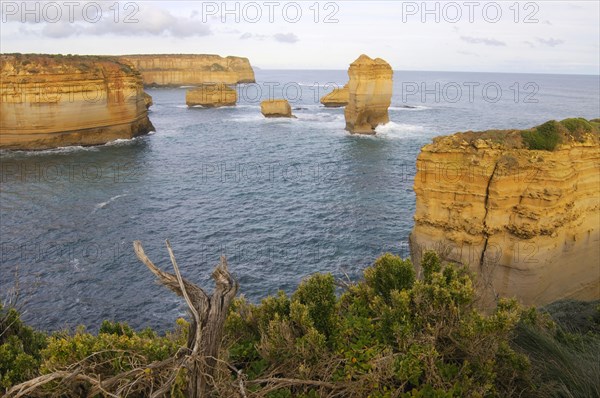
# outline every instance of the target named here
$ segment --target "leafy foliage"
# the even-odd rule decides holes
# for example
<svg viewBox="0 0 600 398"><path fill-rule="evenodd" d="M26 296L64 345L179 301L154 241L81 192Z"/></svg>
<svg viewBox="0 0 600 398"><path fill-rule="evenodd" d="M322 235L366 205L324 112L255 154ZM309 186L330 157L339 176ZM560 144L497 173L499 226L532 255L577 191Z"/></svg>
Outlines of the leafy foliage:
<svg viewBox="0 0 600 398"><path fill-rule="evenodd" d="M0 388L7 389L13 385L27 380L37 375L38 369L41 362L41 350L45 347L47 343L45 334L35 331L30 327L24 325L20 318L18 311L14 308L5 308L0 302Z"/></svg>
<svg viewBox="0 0 600 398"><path fill-rule="evenodd" d="M566 314L578 307L593 326L580 319L576 330L569 331L553 321L547 313L521 307L513 300L500 300L491 312L484 314L475 308L476 294L472 278L465 268L443 263L435 253L426 253L422 261L422 277L417 280L411 262L386 253L364 272L364 278L337 295L334 278L328 274L315 274L304 280L290 297L281 292L254 305L241 296L233 302L225 326L221 357L229 365L220 367L215 396L237 396L240 373L249 397L283 397L310 398L334 396L357 397L487 397L526 396L555 397L598 396L600 367L597 359L600 354L600 306L582 308L583 304L569 303L550 307L557 314ZM32 377L84 363L105 381L122 372L147 367L142 377L157 378L150 365L176 354L186 341L188 324L179 319L175 331L161 337L149 329L138 332L123 323L104 321L97 336L80 328L73 334L63 332L47 337L21 325L16 312L4 310L0 319L0 368L4 388ZM181 372L169 396L184 397L185 372ZM141 388L127 393L130 397L146 397L150 392ZM60 385L50 385L47 395L58 394Z"/></svg>
<svg viewBox="0 0 600 398"><path fill-rule="evenodd" d="M561 140L561 126L557 121L551 120L531 130L525 131L522 134L523 139L528 148L532 150L540 150L553 151Z"/></svg>

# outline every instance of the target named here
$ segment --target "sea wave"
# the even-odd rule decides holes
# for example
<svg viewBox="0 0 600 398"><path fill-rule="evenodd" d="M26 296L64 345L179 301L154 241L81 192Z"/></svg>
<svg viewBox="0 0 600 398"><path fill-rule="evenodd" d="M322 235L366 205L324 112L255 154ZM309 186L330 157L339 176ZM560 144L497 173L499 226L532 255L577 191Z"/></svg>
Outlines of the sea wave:
<svg viewBox="0 0 600 398"><path fill-rule="evenodd" d="M405 124L401 123L396 123L391 121L385 124L376 127L375 131L378 137L384 138L399 139L422 136L422 132L424 131L424 127L420 125Z"/></svg>
<svg viewBox="0 0 600 398"><path fill-rule="evenodd" d="M103 202L96 204L93 212L94 212L100 209L104 208L111 203L118 199L122 197L128 196L128 194L120 194L122 195L117 195L104 202Z"/></svg>

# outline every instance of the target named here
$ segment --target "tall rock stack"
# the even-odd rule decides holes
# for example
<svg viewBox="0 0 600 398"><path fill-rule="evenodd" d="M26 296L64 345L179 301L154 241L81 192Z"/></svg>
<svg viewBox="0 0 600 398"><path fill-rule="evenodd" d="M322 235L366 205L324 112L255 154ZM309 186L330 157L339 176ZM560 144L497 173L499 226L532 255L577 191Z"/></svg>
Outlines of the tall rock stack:
<svg viewBox="0 0 600 398"><path fill-rule="evenodd" d="M416 209L410 243L412 260L418 265L425 250L435 250L446 259L467 265L477 274L487 305L499 296L517 297L521 302L530 305L542 305L561 299L600 299L600 151L598 122L592 131L559 145L554 151L526 149L520 142L519 132L458 133L451 136L436 138L433 143L423 147L418 157L414 188L416 195Z"/></svg>
<svg viewBox="0 0 600 398"><path fill-rule="evenodd" d="M144 94L141 76L131 65L113 57L9 54L0 56L0 149L42 149L75 145L96 145L119 139L126 139L147 133L153 129L147 110L151 100Z"/></svg>
<svg viewBox="0 0 600 398"><path fill-rule="evenodd" d="M385 61L379 58L373 59L364 54L351 64L348 71L349 79L348 87L349 93L348 104L345 109L346 130L352 133L367 134L375 134L375 128L379 125L389 122L388 109L391 103L393 79L393 72L391 66Z"/></svg>

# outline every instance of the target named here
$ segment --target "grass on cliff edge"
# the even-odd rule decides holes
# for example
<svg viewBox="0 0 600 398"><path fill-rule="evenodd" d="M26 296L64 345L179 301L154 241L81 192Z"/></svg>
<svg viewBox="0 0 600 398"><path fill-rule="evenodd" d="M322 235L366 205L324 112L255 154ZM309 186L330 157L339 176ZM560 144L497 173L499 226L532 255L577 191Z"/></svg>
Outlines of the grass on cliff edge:
<svg viewBox="0 0 600 398"><path fill-rule="evenodd" d="M274 398L343 396L348 397L581 397L599 396L600 308L599 304L570 303L547 307L546 311L557 318L556 322L543 312L522 308L513 301L502 300L492 313L485 315L474 309L475 292L470 274L463 268L441 262L435 254L429 252L423 260L423 278L416 278L411 262L389 254L384 255L365 271L363 280L348 287L339 296L331 274L316 274L304 280L291 296L282 293L265 298L258 306L238 297L231 309L226 323L221 358L243 372L248 396ZM122 323L104 322L97 335L80 328L74 333L60 332L49 336L35 331L22 323L17 312L0 306L0 391L24 380L59 369L64 369L81 360L90 366L95 376L105 380L116 374L172 356L187 341L187 322L180 320L174 332L161 336L149 329L137 332ZM237 374L223 364L215 381L215 397L239 397ZM77 384L78 391L71 391L67 381L46 386L37 396L81 396L89 386ZM147 377L125 396L147 397L157 376L148 368ZM586 314L578 323L578 330L565 329L562 314L574 311ZM279 384L252 381L266 378L285 380L313 380L313 384ZM180 374L170 396L183 397L184 374Z"/></svg>
<svg viewBox="0 0 600 398"><path fill-rule="evenodd" d="M457 133L455 137L472 144L479 139L493 143L502 145L505 149L522 149L552 151L556 149L559 144L565 143L578 142L580 143L590 139L596 142L600 142L600 119L587 120L583 118L568 118L559 122L554 120L549 121L527 130L491 130L480 132L473 132Z"/></svg>

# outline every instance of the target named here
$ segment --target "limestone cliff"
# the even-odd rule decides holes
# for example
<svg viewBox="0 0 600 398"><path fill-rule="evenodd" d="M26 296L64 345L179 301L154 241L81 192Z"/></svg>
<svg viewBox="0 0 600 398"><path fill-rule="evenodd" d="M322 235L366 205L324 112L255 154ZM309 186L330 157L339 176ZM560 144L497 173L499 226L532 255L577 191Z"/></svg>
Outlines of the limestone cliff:
<svg viewBox="0 0 600 398"><path fill-rule="evenodd" d="M349 93L348 104L345 109L346 130L353 133L370 134L375 134L375 128L380 124L389 122L388 109L391 103L393 70L389 64L380 58L372 59L364 54L351 64L348 71L349 79L348 87Z"/></svg>
<svg viewBox="0 0 600 398"><path fill-rule="evenodd" d="M171 86L194 85L206 83L220 83L231 84L255 82L254 72L247 58L230 56L226 57L206 54L169 54L149 55L127 55L122 57L132 63L141 72L144 84L151 86Z"/></svg>
<svg viewBox="0 0 600 398"><path fill-rule="evenodd" d="M270 118L275 117L279 117L296 118L292 114L291 107L286 99L274 99L272 100L266 100L261 102L261 112L265 117Z"/></svg>
<svg viewBox="0 0 600 398"><path fill-rule="evenodd" d="M331 93L327 94L321 98L320 102L326 107L343 107L348 105L349 99L349 95L348 84L347 84L340 88L335 88Z"/></svg>
<svg viewBox="0 0 600 398"><path fill-rule="evenodd" d="M226 85L221 83L215 84L203 84L196 88L186 91L186 104L189 106L193 106L198 105L209 108L225 106L234 106L237 101L237 91Z"/></svg>
<svg viewBox="0 0 600 398"><path fill-rule="evenodd" d="M110 57L6 54L0 56L1 69L0 100L0 149L41 149L74 145L95 145L121 138L131 138L153 130L147 111L141 76L131 65Z"/></svg>
<svg viewBox="0 0 600 398"><path fill-rule="evenodd" d="M541 305L563 298L600 299L600 163L599 124L579 119L568 119L562 122L550 122L528 131L492 131L481 133L462 133L434 139L433 143L423 147L418 157L414 188L416 195L415 225L411 235L411 256L418 266L423 251L432 249L441 253L446 259L466 264L477 273L484 293L484 303L488 304L497 296L515 296L525 304ZM551 142L546 150L533 150L529 148L545 145Z"/></svg>

